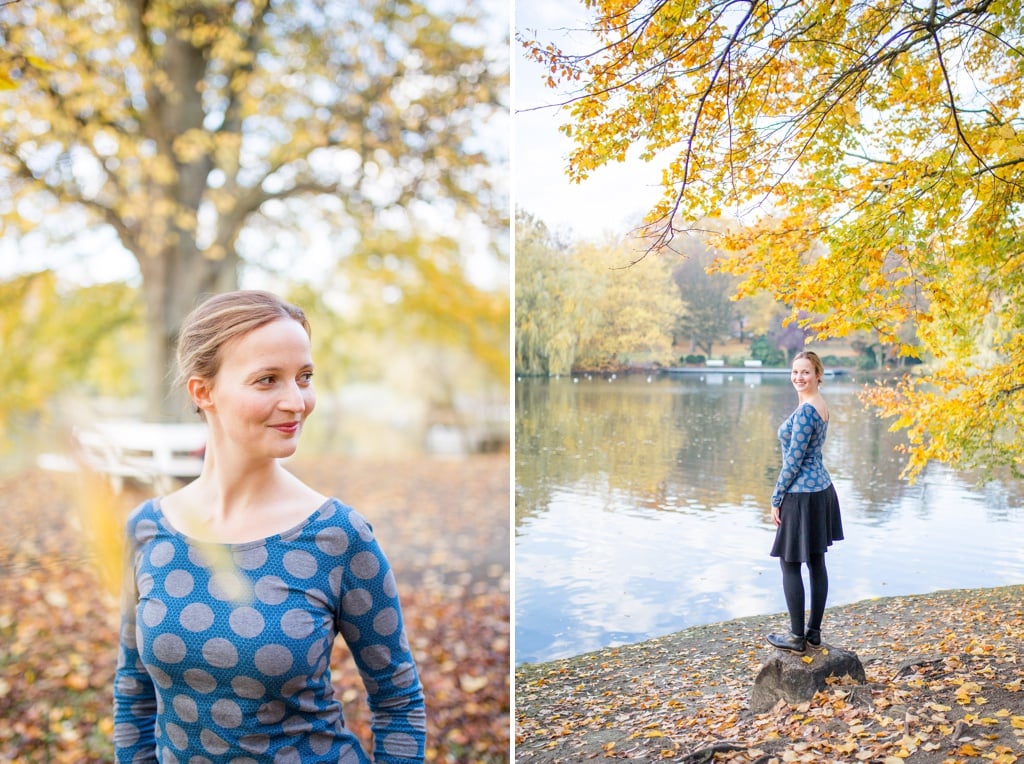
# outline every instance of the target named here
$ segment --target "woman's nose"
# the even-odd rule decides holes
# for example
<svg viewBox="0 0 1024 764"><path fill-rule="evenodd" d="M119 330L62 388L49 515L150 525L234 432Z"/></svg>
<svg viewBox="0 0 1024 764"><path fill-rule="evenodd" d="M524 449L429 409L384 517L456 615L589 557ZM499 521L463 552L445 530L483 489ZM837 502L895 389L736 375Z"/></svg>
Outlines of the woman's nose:
<svg viewBox="0 0 1024 764"><path fill-rule="evenodd" d="M279 407L285 410L301 412L305 410L306 406L305 398L302 393L302 391L296 383L290 383L287 387L279 403Z"/></svg>

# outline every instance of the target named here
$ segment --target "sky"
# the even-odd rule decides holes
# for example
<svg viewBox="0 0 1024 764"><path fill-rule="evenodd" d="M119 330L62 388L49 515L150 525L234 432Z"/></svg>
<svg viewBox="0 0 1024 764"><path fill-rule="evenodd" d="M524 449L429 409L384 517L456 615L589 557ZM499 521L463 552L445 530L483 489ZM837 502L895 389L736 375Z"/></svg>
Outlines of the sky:
<svg viewBox="0 0 1024 764"><path fill-rule="evenodd" d="M544 85L545 69L526 59L522 48L513 41L513 197L516 208L524 210L541 220L549 229L570 234L573 239L601 240L605 234L623 234L629 231L657 201L661 193L659 164L635 160L603 166L580 184L571 183L564 174L572 144L557 128L568 116L554 108L534 109L559 102L558 94ZM584 30L587 17L581 0L515 0L514 32L527 33L542 42L554 41L575 52L588 51L593 46Z"/></svg>

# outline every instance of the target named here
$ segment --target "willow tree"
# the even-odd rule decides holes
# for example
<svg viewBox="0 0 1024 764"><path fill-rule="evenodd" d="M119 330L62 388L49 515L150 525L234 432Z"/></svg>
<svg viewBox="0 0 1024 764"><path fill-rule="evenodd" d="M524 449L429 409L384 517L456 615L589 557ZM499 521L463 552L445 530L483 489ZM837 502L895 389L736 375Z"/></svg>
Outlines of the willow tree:
<svg viewBox="0 0 1024 764"><path fill-rule="evenodd" d="M786 0L665 0L654 2L586 1L593 49L569 51L520 33L528 53L549 67L549 84L566 94L564 131L575 141L568 173L579 181L605 162L622 160L632 146L642 160L669 154L662 197L645 222L649 250L672 249L678 235L703 217L739 217L747 224L712 242L730 253L718 267L743 277L740 295L766 289L819 339L868 329L901 353L926 359L926 371L895 388L878 388L867 396L910 435L909 473L914 475L932 458L969 467L1007 465L1019 475L1024 469L1024 250L1020 225L1024 183L1024 11L1019 0L970 0L955 3L864 0L793 2Z"/></svg>
<svg viewBox="0 0 1024 764"><path fill-rule="evenodd" d="M515 306L515 370L517 374L534 375L557 375L570 373L581 347L592 335L598 318L593 299L600 285L577 259L571 246L552 233L543 223L527 213L518 210L516 219Z"/></svg>
<svg viewBox="0 0 1024 764"><path fill-rule="evenodd" d="M496 216L491 177L480 168L491 162L474 131L501 107L507 66L471 4L457 13L440 13L417 1L238 0L35 0L5 5L0 37L8 81L18 87L0 93L0 216L10 237L32 230L84 236L90 227L110 230L139 263L146 314L149 414L174 415L167 393L167 374L179 322L200 294L236 287L241 259L272 251L279 231L314 230L317 221L357 239L369 231L417 229L424 218L477 219L491 225Z"/></svg>

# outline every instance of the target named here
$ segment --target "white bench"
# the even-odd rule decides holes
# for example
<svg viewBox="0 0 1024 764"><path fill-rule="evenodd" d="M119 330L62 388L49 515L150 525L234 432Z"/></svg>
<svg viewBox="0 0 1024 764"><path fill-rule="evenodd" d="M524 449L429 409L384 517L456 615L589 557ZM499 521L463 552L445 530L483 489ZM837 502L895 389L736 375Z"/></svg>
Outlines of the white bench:
<svg viewBox="0 0 1024 764"><path fill-rule="evenodd" d="M725 359L708 359L704 362L706 367L724 367L725 363Z"/></svg>
<svg viewBox="0 0 1024 764"><path fill-rule="evenodd" d="M121 492L125 478L152 484L161 493L170 490L175 479L197 477L202 470L204 449L207 435L206 425L201 423L149 423L125 421L97 423L88 427L75 428L74 435L78 457L86 467L109 477L116 492Z"/></svg>

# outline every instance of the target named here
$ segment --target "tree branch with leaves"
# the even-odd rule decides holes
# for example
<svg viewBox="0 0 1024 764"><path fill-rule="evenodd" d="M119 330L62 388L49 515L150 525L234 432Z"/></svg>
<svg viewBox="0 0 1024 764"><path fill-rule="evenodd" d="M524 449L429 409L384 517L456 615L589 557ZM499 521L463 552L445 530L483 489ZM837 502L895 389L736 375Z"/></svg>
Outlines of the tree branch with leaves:
<svg viewBox="0 0 1024 764"><path fill-rule="evenodd" d="M588 52L568 51L521 31L517 37L528 56L545 65L566 117L562 129L573 141L568 175L579 182L607 162L669 156L661 197L642 227L645 253L677 251L677 238L707 218L738 219L743 225L725 226L708 242L725 253L715 268L741 277L738 296L764 292L792 309L791 319L820 339L871 330L896 353L925 359L924 372L899 386L874 388L865 397L911 434L908 474L915 475L932 459L968 466L1024 468L1024 407L1020 393L999 383L997 375L1024 378L1024 361L1013 344L1024 323L1024 277L1019 266L1024 175L1024 15L1017 1L977 0L951 4L872 0L797 3L784 0L665 0L649 3L596 0L582 5L593 47ZM969 439L962 424L985 424L1000 437ZM941 391L933 406L921 407L921 396Z"/></svg>

